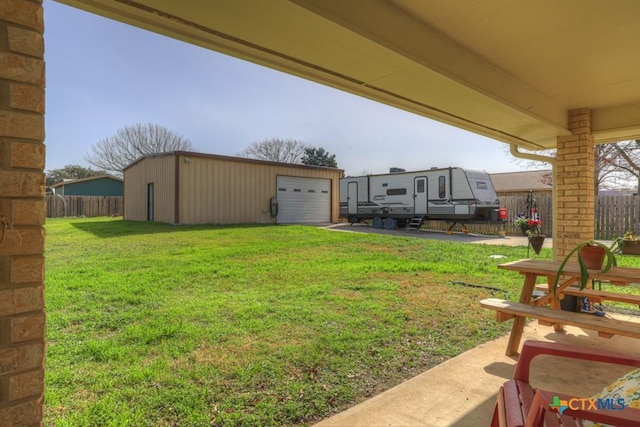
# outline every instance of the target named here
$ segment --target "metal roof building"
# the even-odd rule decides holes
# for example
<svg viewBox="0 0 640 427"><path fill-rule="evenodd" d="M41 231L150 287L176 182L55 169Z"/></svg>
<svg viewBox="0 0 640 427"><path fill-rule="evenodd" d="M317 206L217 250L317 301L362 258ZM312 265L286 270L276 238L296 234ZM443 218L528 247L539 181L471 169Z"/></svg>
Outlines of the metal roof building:
<svg viewBox="0 0 640 427"><path fill-rule="evenodd" d="M64 181L51 186L53 193L65 196L103 196L107 197L112 196L123 196L124 188L123 179L115 176L107 175L99 175L90 177Z"/></svg>
<svg viewBox="0 0 640 427"><path fill-rule="evenodd" d="M179 151L142 157L125 168L125 201L124 220L155 221L178 224L290 223L329 223L338 221L339 209L339 179L343 173L342 169L294 164L280 163L234 157Z"/></svg>

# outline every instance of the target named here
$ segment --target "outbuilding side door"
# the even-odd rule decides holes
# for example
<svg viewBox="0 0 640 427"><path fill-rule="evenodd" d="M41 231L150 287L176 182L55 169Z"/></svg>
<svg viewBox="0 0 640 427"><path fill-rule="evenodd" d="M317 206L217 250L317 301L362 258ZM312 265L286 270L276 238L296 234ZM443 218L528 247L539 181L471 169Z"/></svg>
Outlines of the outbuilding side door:
<svg viewBox="0 0 640 427"><path fill-rule="evenodd" d="M154 221L154 183L148 183L147 186L147 221Z"/></svg>

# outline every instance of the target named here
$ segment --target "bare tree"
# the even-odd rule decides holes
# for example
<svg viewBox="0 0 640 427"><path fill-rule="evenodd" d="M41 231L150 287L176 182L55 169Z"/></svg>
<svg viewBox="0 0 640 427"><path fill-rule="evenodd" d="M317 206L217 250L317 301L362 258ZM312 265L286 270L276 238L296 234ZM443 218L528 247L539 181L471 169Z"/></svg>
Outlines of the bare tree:
<svg viewBox="0 0 640 427"><path fill-rule="evenodd" d="M605 144L599 144L595 146L595 174L594 187L597 195L599 189L615 186L626 183L632 180L638 180L638 188L640 192L640 142L636 140ZM525 159L513 158L513 162L526 169L532 170L544 168L549 168L547 163ZM530 153L556 158L556 150L543 150ZM504 151L510 155L508 146ZM529 152L527 149L522 151Z"/></svg>
<svg viewBox="0 0 640 427"><path fill-rule="evenodd" d="M603 166L609 177L609 181L615 184L623 183L633 181L637 182L637 191L640 192L640 140L631 140L604 145L606 148L600 156L602 160Z"/></svg>
<svg viewBox="0 0 640 427"><path fill-rule="evenodd" d="M182 136L169 130L164 127L151 123L144 125L138 123L132 126L126 126L117 131L115 135L104 139L92 146L92 153L85 156L85 160L91 164L106 171L121 172L123 168L142 156L149 154L184 150L188 151L193 149L191 142Z"/></svg>
<svg viewBox="0 0 640 427"><path fill-rule="evenodd" d="M273 138L258 142L254 142L237 155L243 157L285 163L299 163L307 146L302 142L292 139L281 139Z"/></svg>

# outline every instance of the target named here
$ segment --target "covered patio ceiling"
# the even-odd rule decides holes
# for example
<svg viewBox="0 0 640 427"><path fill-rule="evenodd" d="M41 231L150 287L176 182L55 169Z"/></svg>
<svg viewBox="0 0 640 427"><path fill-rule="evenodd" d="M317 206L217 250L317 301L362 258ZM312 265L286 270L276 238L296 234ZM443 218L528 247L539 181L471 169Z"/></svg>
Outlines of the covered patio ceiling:
<svg viewBox="0 0 640 427"><path fill-rule="evenodd" d="M511 0L232 0L59 0L64 3L181 40L353 93L498 140L533 150L555 148L557 136L570 134L567 128L568 110L580 108L591 108L595 141L599 143L640 138L640 57L637 53L640 34L640 0L541 0L531 1Z"/></svg>

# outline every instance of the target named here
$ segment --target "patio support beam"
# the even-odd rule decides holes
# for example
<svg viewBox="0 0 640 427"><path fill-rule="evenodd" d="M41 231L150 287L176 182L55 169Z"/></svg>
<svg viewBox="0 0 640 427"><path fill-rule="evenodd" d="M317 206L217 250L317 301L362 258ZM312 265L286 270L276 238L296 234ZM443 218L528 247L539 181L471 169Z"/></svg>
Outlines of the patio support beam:
<svg viewBox="0 0 640 427"><path fill-rule="evenodd" d="M554 259L562 259L573 247L582 242L594 238L595 232L594 213L595 205L595 160L594 137L592 133L591 110L586 108L569 111L569 130L573 133L569 136L558 136L557 145L556 179L553 183L557 209L555 221L557 228L554 237Z"/></svg>
<svg viewBox="0 0 640 427"><path fill-rule="evenodd" d="M45 344L44 283L44 221L45 217L44 184L45 151L44 142L44 99L45 81L42 0L0 0L0 426L37 426L43 423L44 366Z"/></svg>

